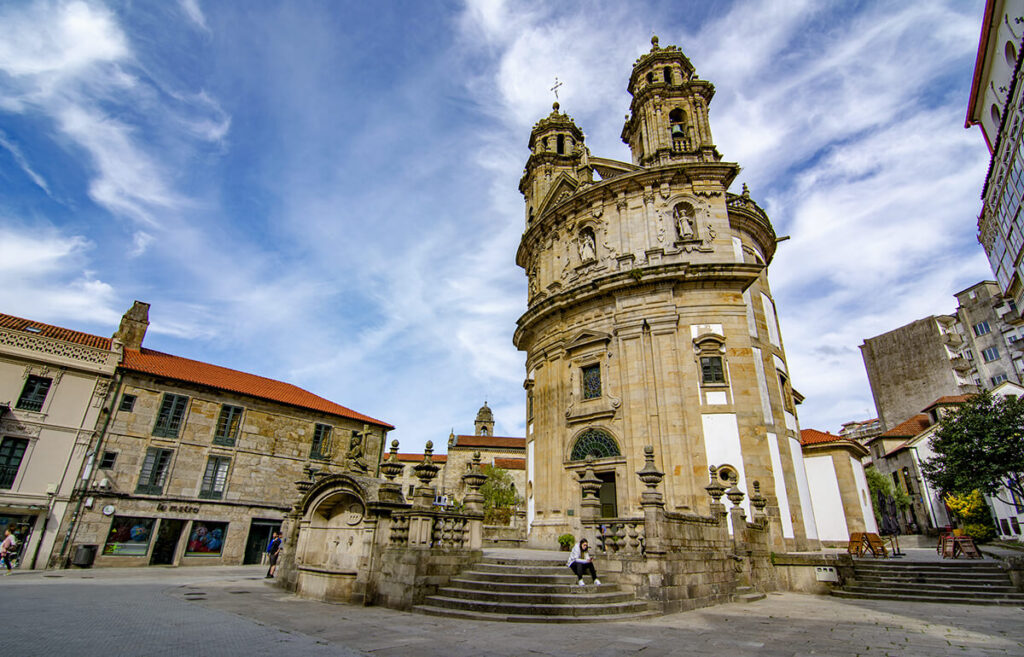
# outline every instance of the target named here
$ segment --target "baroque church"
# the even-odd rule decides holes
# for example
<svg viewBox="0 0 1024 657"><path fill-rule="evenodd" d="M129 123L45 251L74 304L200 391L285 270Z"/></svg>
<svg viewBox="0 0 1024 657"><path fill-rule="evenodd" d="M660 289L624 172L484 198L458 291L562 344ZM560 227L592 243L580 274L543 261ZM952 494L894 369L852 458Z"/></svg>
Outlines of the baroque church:
<svg viewBox="0 0 1024 657"><path fill-rule="evenodd" d="M774 544L784 549L817 548L818 538L803 465L796 408L802 397L791 385L767 271L779 242L769 218L744 186L740 194L728 192L741 168L717 152L708 117L715 86L699 78L687 57L675 46L662 47L654 36L651 49L635 62L627 85L632 101L620 136L633 153L630 163L590 155L582 129L555 103L551 113L536 123L529 137L529 156L519 186L525 200L525 228L515 260L528 277L528 307L517 323L513 344L526 353L527 435L527 506L530 546L549 547L560 533L581 534L579 488L588 461L599 480L601 517L639 518L645 446L653 446L668 511L707 514L709 465L747 494L746 512L755 480L767 499Z"/></svg>

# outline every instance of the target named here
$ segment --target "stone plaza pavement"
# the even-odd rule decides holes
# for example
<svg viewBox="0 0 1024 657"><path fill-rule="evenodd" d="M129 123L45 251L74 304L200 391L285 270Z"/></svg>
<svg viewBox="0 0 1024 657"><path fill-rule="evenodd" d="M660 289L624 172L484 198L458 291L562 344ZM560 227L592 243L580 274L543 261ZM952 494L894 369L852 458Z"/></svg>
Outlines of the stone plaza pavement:
<svg viewBox="0 0 1024 657"><path fill-rule="evenodd" d="M1024 655L1024 612L1022 608L840 600L827 597L784 593L750 604L732 604L638 621L574 625L497 623L437 618L379 608L329 604L296 598L274 587L257 567L101 569L20 573L0 578L4 653L47 656L70 655L113 657L124 655L223 656L362 655L440 657L488 655L728 655L732 656L879 655L921 656L962 655Z"/></svg>

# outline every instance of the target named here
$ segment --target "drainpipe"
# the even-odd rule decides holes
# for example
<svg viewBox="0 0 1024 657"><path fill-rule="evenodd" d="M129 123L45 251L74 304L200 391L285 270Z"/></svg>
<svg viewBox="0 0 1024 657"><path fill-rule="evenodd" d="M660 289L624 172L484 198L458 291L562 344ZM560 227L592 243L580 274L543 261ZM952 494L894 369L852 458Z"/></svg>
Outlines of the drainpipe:
<svg viewBox="0 0 1024 657"><path fill-rule="evenodd" d="M111 420L115 412L115 408L123 382L123 373L118 371L116 375L117 381L109 408L104 408L107 412L95 449L88 453L87 457L80 470L79 489L77 493L73 490L72 495L77 497L77 501L61 546L58 556L63 562L68 545L77 529L77 523L84 501L85 494L88 490L90 480L94 471L92 466L96 461L96 457L101 449Z"/></svg>

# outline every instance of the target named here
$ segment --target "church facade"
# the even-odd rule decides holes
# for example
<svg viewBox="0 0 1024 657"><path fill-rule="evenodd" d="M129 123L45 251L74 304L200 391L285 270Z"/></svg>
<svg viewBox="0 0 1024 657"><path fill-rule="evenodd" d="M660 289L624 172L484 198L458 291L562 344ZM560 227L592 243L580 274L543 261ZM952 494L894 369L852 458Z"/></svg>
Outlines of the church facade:
<svg viewBox="0 0 1024 657"><path fill-rule="evenodd" d="M633 99L621 136L632 152L632 163L590 156L582 130L555 104L552 113L535 124L529 139L530 154L519 187L525 199L526 225L516 258L528 277L528 307L517 323L513 343L526 354L527 430L526 492L531 546L550 547L561 533L581 535L579 479L589 460L600 482L601 517L640 518L641 484L635 473L644 466L644 446L652 446L664 478L665 510L708 514L707 484L710 465L750 496L756 481L767 498L774 544L785 549L816 548L818 541L803 465L796 408L801 396L792 388L767 273L778 241L770 220L744 187L740 195L728 191L741 168L723 160L714 144L707 114L714 86L698 78L688 58L675 46L660 47L655 37L651 50L636 61L627 87Z"/></svg>

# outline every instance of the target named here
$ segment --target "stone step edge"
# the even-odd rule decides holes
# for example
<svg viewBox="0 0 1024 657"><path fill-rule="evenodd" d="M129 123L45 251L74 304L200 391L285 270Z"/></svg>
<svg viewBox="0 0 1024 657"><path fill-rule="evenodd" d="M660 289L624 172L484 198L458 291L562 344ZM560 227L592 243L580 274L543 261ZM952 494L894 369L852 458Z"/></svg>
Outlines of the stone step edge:
<svg viewBox="0 0 1024 657"><path fill-rule="evenodd" d="M832 590L831 596L846 599L863 599L876 600L946 604L985 605L1024 605L1024 600L994 599L958 598L910 596L899 594L887 594L853 593L844 591Z"/></svg>
<svg viewBox="0 0 1024 657"><path fill-rule="evenodd" d="M940 582L892 582L856 579L847 581L847 585L856 586L872 586L881 588L904 589L932 588L955 591L1003 591L1016 592L1016 588L1009 584L1005 583L989 585L983 584L968 584L962 583L952 584Z"/></svg>
<svg viewBox="0 0 1024 657"><path fill-rule="evenodd" d="M550 608L554 610L566 610L585 609L589 610L600 609L610 610L641 606L647 608L650 603L642 600L635 600L613 603L605 603L600 605L592 604L545 604L502 602L492 602L449 597L438 595L433 595L425 597L425 603L441 603L437 606L444 608L453 608L476 607L488 605L496 605L515 611L539 610L543 608ZM445 607L449 603L455 604L455 607ZM545 612L539 612L538 615L549 615ZM550 614L554 615L575 615L573 614ZM602 614L583 614L589 616Z"/></svg>
<svg viewBox="0 0 1024 657"><path fill-rule="evenodd" d="M621 586L614 582L604 582L598 586L588 583L584 587L580 587L574 582L562 584L549 584L514 582L501 582L471 579L463 577L457 577L450 580L449 585L458 585L462 588L477 591L505 590L506 592L529 591L535 591L539 593L554 593L574 591L584 588L588 591L595 590L604 592L619 591L623 590Z"/></svg>
<svg viewBox="0 0 1024 657"><path fill-rule="evenodd" d="M541 597L558 599L539 603L524 600L524 604L556 604L559 600L564 599L566 603L577 603L581 605L588 605L609 602L633 602L637 601L632 593L620 591L608 591L602 592L581 590L577 592L550 594L545 593L539 594L528 592L483 591L450 587L441 587L436 595L448 597L458 597L463 594L472 594L476 595L487 594L493 596L492 602L500 602L504 599L508 600L525 597ZM613 598L626 598L622 600L609 600Z"/></svg>
<svg viewBox="0 0 1024 657"><path fill-rule="evenodd" d="M1005 591L964 591L936 588L895 589L891 587L878 587L854 585L848 585L841 589L847 592L873 592L899 594L922 595L943 594L947 595L956 594L970 597L989 598L999 597L1004 598L1018 597L1024 601L1024 594L1015 590Z"/></svg>
<svg viewBox="0 0 1024 657"><path fill-rule="evenodd" d="M417 613L437 616L458 618L466 620L493 622L550 623L584 623L633 621L646 618L661 616L661 612L650 610L628 614L613 614L601 616L534 616L473 611L434 607L426 604L413 606L412 610Z"/></svg>

